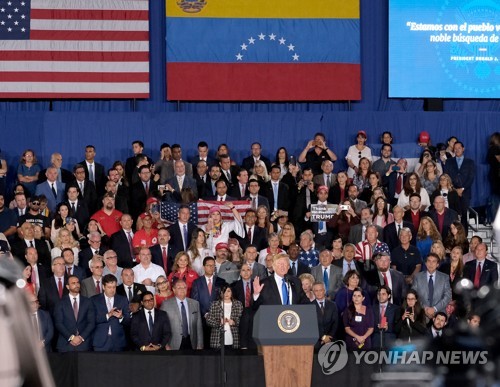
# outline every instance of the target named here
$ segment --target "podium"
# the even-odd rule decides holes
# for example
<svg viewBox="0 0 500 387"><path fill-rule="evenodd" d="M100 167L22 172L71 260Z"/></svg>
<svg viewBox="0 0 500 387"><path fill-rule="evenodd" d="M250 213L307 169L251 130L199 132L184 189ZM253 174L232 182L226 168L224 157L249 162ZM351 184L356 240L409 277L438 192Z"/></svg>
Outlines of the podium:
<svg viewBox="0 0 500 387"><path fill-rule="evenodd" d="M264 358L266 387L282 387L287 386L310 387L311 383L314 346L319 337L316 309L315 305L261 305L254 318L253 337L257 345L261 346Z"/></svg>

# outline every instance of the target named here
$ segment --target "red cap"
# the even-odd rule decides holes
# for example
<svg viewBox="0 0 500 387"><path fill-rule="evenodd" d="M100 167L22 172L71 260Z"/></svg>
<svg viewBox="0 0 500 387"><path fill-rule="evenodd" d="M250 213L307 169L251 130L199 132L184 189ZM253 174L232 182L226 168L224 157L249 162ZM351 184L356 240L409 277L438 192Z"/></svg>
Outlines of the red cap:
<svg viewBox="0 0 500 387"><path fill-rule="evenodd" d="M217 212L221 213L221 210L219 206L212 206L209 210L209 214L211 214L215 212Z"/></svg>
<svg viewBox="0 0 500 387"><path fill-rule="evenodd" d="M152 217L152 216L149 212L145 212L140 214L140 218L143 219L147 217L153 218Z"/></svg>
<svg viewBox="0 0 500 387"><path fill-rule="evenodd" d="M159 200L157 198L151 197L149 199L148 197L146 204L149 205L153 203L159 203Z"/></svg>
<svg viewBox="0 0 500 387"><path fill-rule="evenodd" d="M428 132L424 131L422 131L419 136L419 143L428 143L430 140L430 136Z"/></svg>
<svg viewBox="0 0 500 387"><path fill-rule="evenodd" d="M221 242L216 245L216 251L223 249L229 250L228 249L228 244L223 242Z"/></svg>
<svg viewBox="0 0 500 387"><path fill-rule="evenodd" d="M367 137L367 135L365 131L363 130L359 130L357 134L358 136L361 135L363 135L366 139Z"/></svg>
<svg viewBox="0 0 500 387"><path fill-rule="evenodd" d="M317 190L318 193L322 191L326 192L327 194L329 190L327 186L321 185L323 186L319 186Z"/></svg>

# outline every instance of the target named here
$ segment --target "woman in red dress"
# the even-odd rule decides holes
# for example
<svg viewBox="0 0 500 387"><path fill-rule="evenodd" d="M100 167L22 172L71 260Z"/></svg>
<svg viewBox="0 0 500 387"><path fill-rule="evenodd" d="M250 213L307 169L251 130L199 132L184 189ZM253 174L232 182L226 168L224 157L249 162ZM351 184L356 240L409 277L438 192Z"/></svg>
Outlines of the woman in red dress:
<svg viewBox="0 0 500 387"><path fill-rule="evenodd" d="M182 279L186 282L187 288L187 297L190 297L191 287L192 289L192 283L199 277L197 273L192 269L189 257L187 253L182 251L176 255L172 269L172 272L169 274L168 279L172 286L178 279Z"/></svg>

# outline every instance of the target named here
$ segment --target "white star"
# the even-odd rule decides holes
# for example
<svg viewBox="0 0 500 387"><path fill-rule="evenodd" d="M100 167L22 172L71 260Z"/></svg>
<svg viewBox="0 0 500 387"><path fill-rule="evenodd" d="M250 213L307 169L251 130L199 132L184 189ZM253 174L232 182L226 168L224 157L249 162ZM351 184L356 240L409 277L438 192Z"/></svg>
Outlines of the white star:
<svg viewBox="0 0 500 387"><path fill-rule="evenodd" d="M243 56L243 54L242 56L239 52L236 56L237 60L240 61L242 60Z"/></svg>
<svg viewBox="0 0 500 387"><path fill-rule="evenodd" d="M253 37L251 37L248 39L249 43L250 44L254 44L255 40Z"/></svg>
<svg viewBox="0 0 500 387"><path fill-rule="evenodd" d="M12 15L8 14L10 15L6 16L10 19L12 18Z"/></svg>
<svg viewBox="0 0 500 387"><path fill-rule="evenodd" d="M259 40L265 40L265 36L262 32L259 36L258 34Z"/></svg>
<svg viewBox="0 0 500 387"><path fill-rule="evenodd" d="M286 41L287 40L282 37L283 38L279 39L279 41L280 45L284 45Z"/></svg>
<svg viewBox="0 0 500 387"><path fill-rule="evenodd" d="M1 8L0 11L1 12L5 12L5 8Z"/></svg>
<svg viewBox="0 0 500 387"><path fill-rule="evenodd" d="M289 51L294 51L295 45L294 47L291 43L288 47Z"/></svg>
<svg viewBox="0 0 500 387"><path fill-rule="evenodd" d="M273 40L274 41L276 37L276 35L272 33L273 34L269 35L270 40Z"/></svg>
<svg viewBox="0 0 500 387"><path fill-rule="evenodd" d="M26 16L24 14L20 16L22 17L20 18L25 19Z"/></svg>
<svg viewBox="0 0 500 387"><path fill-rule="evenodd" d="M24 32L27 30L23 27L22 29L21 27L21 31Z"/></svg>
<svg viewBox="0 0 500 387"><path fill-rule="evenodd" d="M17 13L19 10L18 8L15 8L14 11L15 12Z"/></svg>
<svg viewBox="0 0 500 387"><path fill-rule="evenodd" d="M296 61L300 60L299 59L299 55L296 54L296 52L293 56L293 60Z"/></svg>
<svg viewBox="0 0 500 387"><path fill-rule="evenodd" d="M243 44L240 46L242 50L247 50L247 47L249 47L245 44Z"/></svg>
<svg viewBox="0 0 500 387"><path fill-rule="evenodd" d="M9 31L7 32L11 32L12 30L13 29L9 27L7 30Z"/></svg>
<svg viewBox="0 0 500 387"><path fill-rule="evenodd" d="M23 6L25 5L25 2L21 2L20 5Z"/></svg>
<svg viewBox="0 0 500 387"><path fill-rule="evenodd" d="M13 4L9 1L8 3L7 1L7 5L9 5L9 6Z"/></svg>
<svg viewBox="0 0 500 387"><path fill-rule="evenodd" d="M0 25L5 25L5 21L2 20L0 23Z"/></svg>
<svg viewBox="0 0 500 387"><path fill-rule="evenodd" d="M16 26L20 23L18 21L14 21L14 23Z"/></svg>

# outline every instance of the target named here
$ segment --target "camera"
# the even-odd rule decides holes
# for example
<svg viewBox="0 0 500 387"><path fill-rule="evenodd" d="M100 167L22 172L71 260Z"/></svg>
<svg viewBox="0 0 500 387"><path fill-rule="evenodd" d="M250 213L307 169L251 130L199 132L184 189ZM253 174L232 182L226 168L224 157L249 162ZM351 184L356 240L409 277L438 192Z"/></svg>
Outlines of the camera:
<svg viewBox="0 0 500 387"><path fill-rule="evenodd" d="M340 205L340 210L343 211L348 211L350 208L350 206L348 205Z"/></svg>

